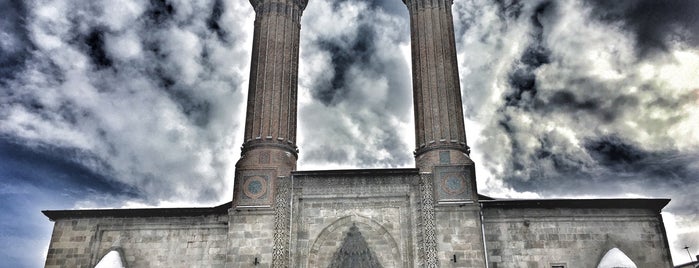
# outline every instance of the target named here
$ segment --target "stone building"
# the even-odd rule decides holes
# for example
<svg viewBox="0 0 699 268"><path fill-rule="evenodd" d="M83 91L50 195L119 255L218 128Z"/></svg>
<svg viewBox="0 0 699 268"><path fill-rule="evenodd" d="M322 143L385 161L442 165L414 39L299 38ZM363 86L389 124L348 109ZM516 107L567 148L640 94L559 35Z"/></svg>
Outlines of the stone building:
<svg viewBox="0 0 699 268"><path fill-rule="evenodd" d="M296 114L300 19L308 0L250 0L256 13L244 138L241 157L236 166L233 202L210 208L170 208L43 211L55 224L46 262L46 267L103 267L110 263L127 267L500 267L558 268L627 266L632 267L671 267L669 248L660 212L669 199L525 200L497 199L477 194L474 163L470 158L465 134L451 10L452 0L404 0L410 15L416 147L415 153L416 167L405 169L370 169L315 171L297 171Z"/></svg>

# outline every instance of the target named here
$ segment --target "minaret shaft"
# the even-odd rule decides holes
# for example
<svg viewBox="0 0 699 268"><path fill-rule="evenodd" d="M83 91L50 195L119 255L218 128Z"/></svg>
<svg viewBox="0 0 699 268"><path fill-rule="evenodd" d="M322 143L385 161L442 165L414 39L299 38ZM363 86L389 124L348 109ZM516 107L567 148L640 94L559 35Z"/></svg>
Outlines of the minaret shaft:
<svg viewBox="0 0 699 268"><path fill-rule="evenodd" d="M233 207L252 207L271 208L273 200L277 178L290 176L291 171L295 170L297 160L296 133L300 19L308 0L250 0L256 12L246 117L245 124L244 141L241 151L241 157L236 166L234 198Z"/></svg>
<svg viewBox="0 0 699 268"><path fill-rule="evenodd" d="M295 154L296 126L297 80L298 74L300 18L303 7L295 0L264 0L260 1L252 1L256 14L252 56L245 128L245 142L243 146L244 151L260 146L269 145L286 149Z"/></svg>
<svg viewBox="0 0 699 268"><path fill-rule="evenodd" d="M452 0L404 0L409 9L411 24L411 41L416 142L416 166L421 169L428 169L437 164L445 164L444 152L449 152L449 164L471 163L467 155L469 151L466 140L457 63L452 15L451 10ZM439 154L439 150L442 154L441 161Z"/></svg>

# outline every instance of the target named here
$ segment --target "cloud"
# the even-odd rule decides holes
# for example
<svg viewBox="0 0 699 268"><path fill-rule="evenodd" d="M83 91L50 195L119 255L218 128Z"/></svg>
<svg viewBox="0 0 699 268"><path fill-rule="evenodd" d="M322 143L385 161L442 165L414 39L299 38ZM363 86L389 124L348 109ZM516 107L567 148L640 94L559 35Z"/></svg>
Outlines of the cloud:
<svg viewBox="0 0 699 268"><path fill-rule="evenodd" d="M1 197L33 210L19 201L25 192L39 192L62 201L41 199L55 208L179 204L211 204L231 200L233 165L239 156L250 58L254 13L247 1L198 0L100 1L10 1L0 5L0 144L4 188ZM456 0L453 6L459 68L467 134L477 168L479 191L497 197L673 197L667 210L678 240L672 246L674 257L679 242L695 247L697 204L693 197L699 189L699 108L699 57L696 12L699 5L693 2L642 1L624 2L568 0L564 1ZM302 18L299 88L299 169L413 167L414 135L410 62L410 38L407 8L399 1L337 0L310 0Z"/></svg>
<svg viewBox="0 0 699 268"><path fill-rule="evenodd" d="M33 46L29 39L28 32L21 21L26 17L28 11L26 5L21 1L11 0L13 1L3 1L0 5L0 9L3 10L3 15L0 19L0 86L4 83L6 79L13 79L16 68L21 68L24 62L29 56L29 52Z"/></svg>
<svg viewBox="0 0 699 268"><path fill-rule="evenodd" d="M473 127L468 134L473 150L472 156L483 166L479 172L479 188L485 193L524 196L534 193L543 197L668 197L673 199L666 210L674 214L679 227L688 229L697 212L693 193L699 190L699 128L695 128L699 64L699 55L688 27L697 21L681 14L677 17L663 16L674 3L648 12L654 20L642 17L641 13L661 4L651 1L638 1L630 6L610 4L615 7L605 11L606 4L586 1L476 1L455 2L457 36L466 119ZM650 28L643 28L651 21L656 25ZM686 9L693 10L695 4L687 4Z"/></svg>
<svg viewBox="0 0 699 268"><path fill-rule="evenodd" d="M685 43L696 48L699 43L699 20L695 17L699 10L699 3L692 1L676 1L670 2L648 1L615 1L594 0L588 1L593 10L590 17L612 24L619 24L634 36L638 52L644 56L650 56L649 54L671 51L677 43Z"/></svg>
<svg viewBox="0 0 699 268"><path fill-rule="evenodd" d="M373 1L311 1L302 20L304 27L301 36L300 99L299 124L301 156L301 163L324 169L331 167L386 167L407 166L412 163L410 142L412 120L409 61L394 51L409 48L409 33L406 7L402 13L390 6L373 6Z"/></svg>
<svg viewBox="0 0 699 268"><path fill-rule="evenodd" d="M24 19L30 41L36 46L20 71L4 85L0 117L0 133L22 150L39 155L56 158L72 151L69 167L90 172L89 178L99 184L120 184L132 189L138 189L138 197L147 202L173 199L186 199L207 202L217 201L230 192L232 169L236 156L235 138L244 97L242 93L249 62L228 60L249 57L252 9L243 3L229 3L212 1L152 2L124 1L117 4L113 1L79 2L69 1L27 2L28 13ZM17 31L14 36L22 36L23 32ZM116 189L101 189L110 193Z"/></svg>

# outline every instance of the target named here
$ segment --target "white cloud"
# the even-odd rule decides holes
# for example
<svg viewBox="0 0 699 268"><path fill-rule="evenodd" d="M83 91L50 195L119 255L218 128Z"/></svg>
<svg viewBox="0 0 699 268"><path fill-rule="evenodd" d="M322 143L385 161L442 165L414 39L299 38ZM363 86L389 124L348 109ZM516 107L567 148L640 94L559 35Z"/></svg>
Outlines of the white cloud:
<svg viewBox="0 0 699 268"><path fill-rule="evenodd" d="M82 164L137 189L150 203L165 200L187 200L193 202L223 201L230 197L232 189L232 169L238 154L237 142L241 107L244 103L243 95L249 62L249 46L252 32L250 8L239 3L228 4L221 15L221 24L227 40L219 39L205 24L212 12L213 1L183 2L173 4L176 13L173 18L177 23L155 25L146 17L149 7L137 2L116 3L112 1L91 2L51 1L30 3L33 16L28 27L38 48L24 72L9 85L14 93L6 102L13 103L0 111L1 132L33 144L48 144L83 150L87 156ZM113 65L106 69L93 64L101 48ZM104 38L102 43L84 44L86 36L98 30ZM107 165L94 165L95 157ZM169 85L159 78L170 79Z"/></svg>
<svg viewBox="0 0 699 268"><path fill-rule="evenodd" d="M453 10L467 135L477 167L478 185L481 192L495 197L534 198L558 196L583 197L598 189L595 185L610 185L607 194L624 186L622 196L674 197L669 209L676 217L678 238L697 233L690 214L697 209L692 197L698 185L685 172L699 170L699 108L699 50L677 40L669 43L667 51L639 59L637 39L623 23L598 21L587 1L555 1L550 10L534 15L541 1L501 1L473 0L454 2ZM254 13L248 1L223 1L217 30L210 29L215 1L170 1L172 14L160 9L161 19L151 17L154 6L141 1L55 1L28 2L27 34L36 47L17 78L3 85L0 102L0 133L38 150L45 144L78 150L84 154L81 164L138 190L148 199L126 201L125 206L181 206L216 203L231 200L234 163L239 157L250 61ZM405 167L413 165L414 138L407 13L375 10L372 1L350 1L311 0L302 18L298 123L299 169ZM676 169L646 179L647 174L606 165L589 147L590 142L631 147L628 153L642 154L639 167L663 166ZM536 78L536 92L517 89L511 74L519 69ZM547 62L534 66L522 58L533 48L541 48ZM93 208L115 200L91 197L77 205ZM578 192L563 195L561 189L583 182ZM106 66L95 64L101 56L112 62ZM94 43L90 45L86 37L96 32Z"/></svg>

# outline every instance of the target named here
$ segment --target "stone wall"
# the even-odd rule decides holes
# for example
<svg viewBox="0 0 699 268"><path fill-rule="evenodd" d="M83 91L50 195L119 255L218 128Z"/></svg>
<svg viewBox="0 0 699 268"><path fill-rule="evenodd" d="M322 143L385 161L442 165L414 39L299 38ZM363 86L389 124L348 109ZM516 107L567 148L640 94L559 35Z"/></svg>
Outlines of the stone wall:
<svg viewBox="0 0 699 268"><path fill-rule="evenodd" d="M665 199L561 200L498 200L482 199L478 202L441 202L432 198L434 182L430 173L418 173L417 168L383 170L323 171L294 172L290 178L279 177L273 208L231 208L231 203L211 208L140 209L43 211L55 224L45 267L93 267L110 249L119 248L129 267L328 267L352 226L356 226L375 259L385 267L487 267L493 268L512 267L545 268L560 264L567 268L595 268L603 255L612 248L619 248L640 268L672 267L664 228L659 212L670 200Z"/></svg>
<svg viewBox="0 0 699 268"><path fill-rule="evenodd" d="M224 267L226 262L227 246L228 219L226 214L192 217L143 217L121 218L104 217L82 218L69 218L56 220L45 267L93 267L111 248L116 247L120 248L129 267Z"/></svg>
<svg viewBox="0 0 699 268"><path fill-rule="evenodd" d="M408 170L368 170L329 172L294 172L293 193L293 207L290 216L292 220L291 245L293 267L327 267L332 260L334 254L340 247L346 234L351 226L356 226L383 267L416 267L418 253L415 246L421 234L418 225L420 193L419 178L416 169Z"/></svg>
<svg viewBox="0 0 699 268"><path fill-rule="evenodd" d="M228 244L229 246L228 263L227 267L252 267L256 257L259 262L256 267L272 267L274 239L273 238L275 217L273 211L265 210L258 211L236 210L232 210L230 217L229 239Z"/></svg>
<svg viewBox="0 0 699 268"><path fill-rule="evenodd" d="M461 206L455 206L437 207L435 211L437 239L440 267L485 267L485 255L483 249L483 243L479 209L478 204L468 204Z"/></svg>
<svg viewBox="0 0 699 268"><path fill-rule="evenodd" d="M636 208L547 208L543 208L501 207L489 207L483 208L485 236L489 263L490 268L515 267L540 268L564 263L566 268L583 268L596 267L605 253L615 247L619 248L640 268L672 267L662 221L658 212L650 209Z"/></svg>

